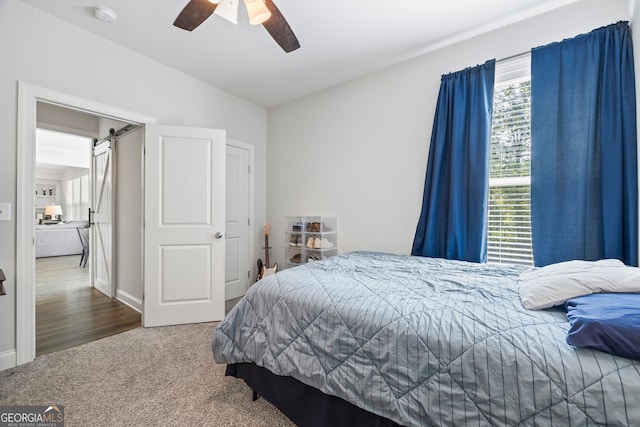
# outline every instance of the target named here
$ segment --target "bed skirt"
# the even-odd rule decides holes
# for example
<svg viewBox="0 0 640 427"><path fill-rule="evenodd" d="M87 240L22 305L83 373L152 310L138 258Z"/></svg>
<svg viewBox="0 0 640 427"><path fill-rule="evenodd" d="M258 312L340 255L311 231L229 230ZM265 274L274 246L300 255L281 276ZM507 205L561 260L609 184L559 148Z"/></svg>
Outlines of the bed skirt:
<svg viewBox="0 0 640 427"><path fill-rule="evenodd" d="M275 406L298 426L305 427L323 427L328 426L343 427L400 427L395 422L364 410L340 398L328 395L293 378L275 375L268 370L252 363L240 363L236 364L227 364L226 375L242 379L253 391Z"/></svg>

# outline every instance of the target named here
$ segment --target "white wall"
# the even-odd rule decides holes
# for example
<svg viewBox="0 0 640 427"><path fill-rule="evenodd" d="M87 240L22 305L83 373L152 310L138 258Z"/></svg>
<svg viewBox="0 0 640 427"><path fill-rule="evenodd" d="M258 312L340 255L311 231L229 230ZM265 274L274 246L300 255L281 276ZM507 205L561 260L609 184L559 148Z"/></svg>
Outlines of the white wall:
<svg viewBox="0 0 640 427"><path fill-rule="evenodd" d="M37 102L37 126L40 128L94 138L98 138L99 120L98 116L49 104L42 102Z"/></svg>
<svg viewBox="0 0 640 427"><path fill-rule="evenodd" d="M421 206L429 142L441 75L481 63L492 58L499 59L528 51L532 48L590 31L596 28L629 18L629 0L584 0L557 10L442 49L296 101L268 110L268 154L267 219L272 225L270 236L274 261L284 265L283 221L286 215L321 215L338 217L340 253L355 250L375 250L406 254L410 252Z"/></svg>
<svg viewBox="0 0 640 427"><path fill-rule="evenodd" d="M139 129L118 139L116 153L117 175L116 230L117 236L116 265L116 297L142 313L143 303L143 202L144 198L143 187L143 157L144 135L143 129Z"/></svg>
<svg viewBox="0 0 640 427"><path fill-rule="evenodd" d="M15 347L15 264L20 254L16 254L16 216L25 213L15 212L16 196L16 155L17 89L18 81L22 81L122 109L157 118L157 123L226 129L228 137L244 141L256 146L256 191L255 212L256 236L260 236L265 211L266 143L266 110L119 46L32 8L15 0L1 0L0 6L0 56L2 63L0 70L0 127L2 134L0 141L0 202L12 203L13 210L10 222L0 222L0 266L8 279L5 283L8 295L0 297L0 365L9 358Z"/></svg>

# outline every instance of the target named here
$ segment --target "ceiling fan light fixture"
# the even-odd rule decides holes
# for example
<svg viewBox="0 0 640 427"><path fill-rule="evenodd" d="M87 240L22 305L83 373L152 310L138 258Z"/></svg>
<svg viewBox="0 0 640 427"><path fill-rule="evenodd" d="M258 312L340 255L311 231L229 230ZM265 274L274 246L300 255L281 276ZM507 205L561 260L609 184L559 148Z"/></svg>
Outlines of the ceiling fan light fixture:
<svg viewBox="0 0 640 427"><path fill-rule="evenodd" d="M263 23L271 17L271 13L262 0L244 0L247 10L249 17L249 21L251 25L258 25Z"/></svg>
<svg viewBox="0 0 640 427"><path fill-rule="evenodd" d="M287 53L291 52L299 48L300 44L287 21L275 4L273 0L254 0L244 0L247 9L251 24L262 24L266 30L282 49ZM218 4L209 3L215 0L189 0L187 4L182 10L173 23L175 27L188 31L193 31L213 14L217 15L237 25L238 9L240 0L219 0Z"/></svg>
<svg viewBox="0 0 640 427"><path fill-rule="evenodd" d="M238 21L238 4L239 0L220 0L219 4L215 9L214 14L215 14L237 25Z"/></svg>

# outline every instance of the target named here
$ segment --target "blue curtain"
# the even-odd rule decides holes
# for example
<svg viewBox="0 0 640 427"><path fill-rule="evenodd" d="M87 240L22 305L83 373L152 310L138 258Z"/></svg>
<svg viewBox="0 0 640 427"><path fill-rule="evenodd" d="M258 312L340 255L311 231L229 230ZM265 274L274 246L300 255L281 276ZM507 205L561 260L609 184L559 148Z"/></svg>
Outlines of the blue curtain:
<svg viewBox="0 0 640 427"><path fill-rule="evenodd" d="M422 209L412 248L412 255L444 258L486 263L487 251L487 218L489 157L495 66L495 61L491 60L478 66L442 76L441 84L432 131L424 190Z"/></svg>
<svg viewBox="0 0 640 427"><path fill-rule="evenodd" d="M620 22L571 39L532 50L531 78L532 84L532 114L531 205L533 247L535 264L539 266L573 259L594 260L605 258L617 258L629 265L638 266L638 210L636 104L632 43L628 23Z"/></svg>

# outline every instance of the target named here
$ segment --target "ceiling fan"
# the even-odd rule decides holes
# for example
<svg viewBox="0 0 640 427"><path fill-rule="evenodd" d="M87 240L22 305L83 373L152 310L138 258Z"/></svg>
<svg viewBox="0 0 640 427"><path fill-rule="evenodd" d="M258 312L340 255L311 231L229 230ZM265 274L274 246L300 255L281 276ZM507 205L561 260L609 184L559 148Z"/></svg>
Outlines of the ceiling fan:
<svg viewBox="0 0 640 427"><path fill-rule="evenodd" d="M251 25L262 24L269 33L285 52L290 52L299 48L300 44L286 20L272 0L243 0L247 8ZM233 23L237 24L238 7L241 0L190 0L174 21L173 25L184 30L192 31L214 13Z"/></svg>

